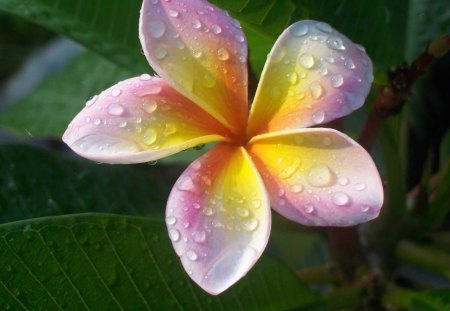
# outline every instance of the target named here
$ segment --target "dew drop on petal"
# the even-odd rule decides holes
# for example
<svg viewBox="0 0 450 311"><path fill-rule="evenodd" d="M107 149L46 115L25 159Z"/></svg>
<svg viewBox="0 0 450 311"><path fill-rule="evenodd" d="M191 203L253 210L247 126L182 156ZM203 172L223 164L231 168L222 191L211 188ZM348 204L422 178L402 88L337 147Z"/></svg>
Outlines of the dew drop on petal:
<svg viewBox="0 0 450 311"><path fill-rule="evenodd" d="M349 184L349 179L345 177L340 177L338 180L338 184L344 186Z"/></svg>
<svg viewBox="0 0 450 311"><path fill-rule="evenodd" d="M239 207L236 210L237 214L242 217L248 217L250 213L248 209L247 208Z"/></svg>
<svg viewBox="0 0 450 311"><path fill-rule="evenodd" d="M362 191L366 189L367 185L366 187L366 184L362 183L358 183L354 185L354 189L358 191Z"/></svg>
<svg viewBox="0 0 450 311"><path fill-rule="evenodd" d="M335 37L331 37L327 40L327 44L330 49L337 50L344 50L346 49L344 45L342 40L339 38Z"/></svg>
<svg viewBox="0 0 450 311"><path fill-rule="evenodd" d="M300 193L302 192L304 188L303 185L299 184L294 184L296 185L292 185L290 188L290 191L293 193Z"/></svg>
<svg viewBox="0 0 450 311"><path fill-rule="evenodd" d="M215 24L211 26L211 29L214 34L220 34L222 32L222 28L218 25L215 25Z"/></svg>
<svg viewBox="0 0 450 311"><path fill-rule="evenodd" d="M147 74L143 74L140 76L140 80L143 81L147 81L151 79L151 75Z"/></svg>
<svg viewBox="0 0 450 311"><path fill-rule="evenodd" d="M251 202L253 207L257 209L258 208L262 205L261 201L257 199L255 199Z"/></svg>
<svg viewBox="0 0 450 311"><path fill-rule="evenodd" d="M143 107L144 111L150 114L154 112L157 108L157 102L153 100L148 100L143 103Z"/></svg>
<svg viewBox="0 0 450 311"><path fill-rule="evenodd" d="M338 206L345 206L349 204L350 203L350 199L348 195L342 192L337 192L333 197L333 203Z"/></svg>
<svg viewBox="0 0 450 311"><path fill-rule="evenodd" d="M333 28L328 24L323 22L317 22L315 25L317 29L318 29L324 32L329 33L333 32Z"/></svg>
<svg viewBox="0 0 450 311"><path fill-rule="evenodd" d="M167 218L166 216L166 222L168 225L172 225L176 224L177 220L176 217L172 216L168 216Z"/></svg>
<svg viewBox="0 0 450 311"><path fill-rule="evenodd" d="M306 206L305 204L303 208L305 212L305 213L310 214L314 212L315 208L316 207L312 204L306 204Z"/></svg>
<svg viewBox="0 0 450 311"><path fill-rule="evenodd" d="M155 95L160 93L162 89L162 87L160 85L156 84L153 84L146 86L145 93L145 95Z"/></svg>
<svg viewBox="0 0 450 311"><path fill-rule="evenodd" d="M320 110L316 112L312 115L312 120L314 124L319 124L324 122L325 118L325 112L322 110Z"/></svg>
<svg viewBox="0 0 450 311"><path fill-rule="evenodd" d="M292 85L293 85L297 84L298 80L298 74L296 72L292 72L287 75L288 82Z"/></svg>
<svg viewBox="0 0 450 311"><path fill-rule="evenodd" d="M157 20L152 20L154 21L150 21L148 25L148 30L150 34L151 37L156 38L160 38L164 35L166 28L165 24L161 21Z"/></svg>
<svg viewBox="0 0 450 311"><path fill-rule="evenodd" d="M224 48L219 48L217 52L218 59L222 61L225 61L229 59L229 55L228 51Z"/></svg>
<svg viewBox="0 0 450 311"><path fill-rule="evenodd" d="M315 60L313 56L312 55L308 53L304 53L299 57L299 61L302 66L307 69L311 69L314 65L315 64Z"/></svg>
<svg viewBox="0 0 450 311"><path fill-rule="evenodd" d="M200 29L202 25L200 21L197 19L193 19L192 22L192 27L195 29Z"/></svg>
<svg viewBox="0 0 450 311"><path fill-rule="evenodd" d="M96 102L99 97L98 95L95 95L86 102L86 107L90 107L91 106Z"/></svg>
<svg viewBox="0 0 450 311"><path fill-rule="evenodd" d="M259 224L257 219L253 218L251 218L246 220L242 223L242 225L243 229L250 232L255 230Z"/></svg>
<svg viewBox="0 0 450 311"><path fill-rule="evenodd" d="M179 241L181 236L179 231L176 229L172 228L170 229L169 230L169 236L171 240L171 241L176 242L178 242Z"/></svg>
<svg viewBox="0 0 450 311"><path fill-rule="evenodd" d="M144 137L143 142L147 145L151 145L156 141L157 137L157 132L153 129L147 129L144 134Z"/></svg>
<svg viewBox="0 0 450 311"><path fill-rule="evenodd" d="M327 165L323 164L316 164L310 168L307 174L306 178L309 184L315 187L322 187L330 185L333 180L333 176L332 173Z"/></svg>
<svg viewBox="0 0 450 311"><path fill-rule="evenodd" d="M154 54L157 59L162 59L166 57L168 53L167 49L164 46L160 45L156 47L154 51Z"/></svg>
<svg viewBox="0 0 450 311"><path fill-rule="evenodd" d="M119 116L123 114L124 113L124 109L122 105L115 103L108 105L107 111L110 115L117 116Z"/></svg>
<svg viewBox="0 0 450 311"><path fill-rule="evenodd" d="M173 17L177 17L179 16L179 12L175 10L169 10L168 12L169 16Z"/></svg>
<svg viewBox="0 0 450 311"><path fill-rule="evenodd" d="M206 232L203 230L196 230L192 232L192 237L195 242L199 243L203 243L206 239Z"/></svg>
<svg viewBox="0 0 450 311"><path fill-rule="evenodd" d="M198 258L198 256L196 252L192 250L188 250L186 253L186 257L190 260L192 261L196 261Z"/></svg>
<svg viewBox="0 0 450 311"><path fill-rule="evenodd" d="M337 74L333 76L332 75L331 82L332 86L336 88L337 88L343 85L344 79L342 75L341 74Z"/></svg>
<svg viewBox="0 0 450 311"><path fill-rule="evenodd" d="M111 91L111 95L114 97L116 97L120 96L122 92L121 89L117 88L116 88Z"/></svg>
<svg viewBox="0 0 450 311"><path fill-rule="evenodd" d="M316 82L312 82L309 87L311 95L315 100L319 99L323 96L324 92L324 90L320 82L314 81Z"/></svg>
<svg viewBox="0 0 450 311"><path fill-rule="evenodd" d="M308 29L309 30L307 25L303 23L297 23L292 26L290 30L292 35L298 37L300 37L305 35L308 33Z"/></svg>

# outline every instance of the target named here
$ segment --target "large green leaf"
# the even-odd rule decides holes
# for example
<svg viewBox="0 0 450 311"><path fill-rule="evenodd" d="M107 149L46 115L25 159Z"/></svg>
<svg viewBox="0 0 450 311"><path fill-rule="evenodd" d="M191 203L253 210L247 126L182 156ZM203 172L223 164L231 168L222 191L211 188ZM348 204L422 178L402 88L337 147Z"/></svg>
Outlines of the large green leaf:
<svg viewBox="0 0 450 311"><path fill-rule="evenodd" d="M165 167L143 165L139 166L101 165L85 160L75 159L58 152L52 152L31 146L19 145L0 144L0 223L8 222L30 218L88 212L100 212L136 215L159 215L162 219L165 209L165 205L174 177L178 175L179 171L176 167L169 168Z"/></svg>
<svg viewBox="0 0 450 311"><path fill-rule="evenodd" d="M130 73L92 53L86 52L76 58L68 67L52 76L42 83L33 94L21 101L12 105L0 115L0 126L10 129L18 133L28 135L33 137L38 136L53 136L60 137L73 117L82 109L88 98L123 79L130 76Z"/></svg>
<svg viewBox="0 0 450 311"><path fill-rule="evenodd" d="M415 295L412 299L410 309L412 311L437 311L450 310L450 289L437 289L431 291L425 292Z"/></svg>
<svg viewBox="0 0 450 311"><path fill-rule="evenodd" d="M141 2L140 0L63 0L0 0L0 9L17 14L77 41L107 58L129 69L137 71L148 71L148 66L144 58L140 53L140 47L138 37L138 21Z"/></svg>
<svg viewBox="0 0 450 311"><path fill-rule="evenodd" d="M24 221L0 226L0 309L5 310L62 310L206 310L281 310L320 307L320 301L303 286L298 281L288 269L268 257L263 257L245 278L224 294L217 297L209 296L192 283L182 269L178 259L173 251L163 223L148 219L95 214L88 214Z"/></svg>

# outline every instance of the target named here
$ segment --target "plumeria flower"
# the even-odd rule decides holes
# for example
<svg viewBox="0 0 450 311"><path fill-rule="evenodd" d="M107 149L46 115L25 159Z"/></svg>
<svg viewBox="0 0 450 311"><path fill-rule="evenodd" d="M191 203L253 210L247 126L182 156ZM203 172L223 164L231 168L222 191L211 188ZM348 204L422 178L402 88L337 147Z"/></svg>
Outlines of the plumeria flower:
<svg viewBox="0 0 450 311"><path fill-rule="evenodd" d="M121 82L91 99L71 123L63 138L75 152L88 159L108 163L134 163L154 161L192 147L216 141L217 145L194 162L184 171L171 191L166 210L166 221L169 236L186 272L198 285L211 294L219 294L243 277L260 257L268 241L271 225L271 208L289 219L308 226L351 226L376 218L383 203L383 191L378 172L369 154L351 138L333 129L308 127L322 124L343 116L362 106L372 81L372 64L362 47L357 45L325 23L308 20L294 23L281 34L269 55L250 112L248 105L247 47L246 38L238 22L225 12L203 0L144 0L140 18L140 38L146 58L159 77L144 74Z"/></svg>

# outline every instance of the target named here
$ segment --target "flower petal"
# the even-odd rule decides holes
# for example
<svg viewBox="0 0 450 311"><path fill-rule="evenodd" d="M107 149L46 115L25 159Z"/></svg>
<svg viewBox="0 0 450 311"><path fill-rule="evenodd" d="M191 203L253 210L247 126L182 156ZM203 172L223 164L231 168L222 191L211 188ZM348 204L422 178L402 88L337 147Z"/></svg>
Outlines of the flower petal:
<svg viewBox="0 0 450 311"><path fill-rule="evenodd" d="M306 225L325 226L352 226L376 218L380 211L383 201L383 187L377 169L370 156L360 145L342 133L331 129L301 129L282 134L270 134L262 135L253 139L249 148L249 152L262 176L270 196L272 208L287 218Z"/></svg>
<svg viewBox="0 0 450 311"><path fill-rule="evenodd" d="M86 158L107 163L134 163L152 161L200 144L228 139L229 132L217 121L192 102L185 98L159 78L145 74L140 77L125 80L94 97L86 103L86 107L75 117L64 134L63 139L75 152Z"/></svg>
<svg viewBox="0 0 450 311"><path fill-rule="evenodd" d="M197 104L233 131L241 133L245 130L248 114L247 83L247 46L245 36L238 23L223 11L203 0L173 1L144 0L141 12L140 25L140 37L142 46L146 56L152 68L174 88Z"/></svg>
<svg viewBox="0 0 450 311"><path fill-rule="evenodd" d="M252 108L250 115L250 123L249 134L252 136L263 133L284 130L302 128L327 122L345 115L362 106L369 91L373 79L371 61L362 47L352 42L346 37L333 29L327 24L309 20L305 20L294 24L287 28L278 39L273 48L265 65Z"/></svg>
<svg viewBox="0 0 450 311"><path fill-rule="evenodd" d="M259 258L267 243L270 231L271 221L269 202L262 180L244 148L237 147L227 144L220 144L190 165L177 181L169 197L166 213L166 221L170 237L176 252L180 257L185 270L198 285L211 294L219 294L243 277Z"/></svg>

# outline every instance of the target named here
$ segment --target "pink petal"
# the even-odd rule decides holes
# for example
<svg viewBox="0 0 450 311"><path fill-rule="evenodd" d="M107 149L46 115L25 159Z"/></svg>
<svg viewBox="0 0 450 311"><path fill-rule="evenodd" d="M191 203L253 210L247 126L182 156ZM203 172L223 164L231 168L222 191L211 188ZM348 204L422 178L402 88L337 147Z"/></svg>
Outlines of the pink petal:
<svg viewBox="0 0 450 311"><path fill-rule="evenodd" d="M159 78L153 78L148 75L144 75L121 82L89 100L84 108L73 120L64 134L63 139L75 152L88 159L108 163L134 163L152 161L204 143L227 140L228 131L219 123L196 105L182 96Z"/></svg>
<svg viewBox="0 0 450 311"><path fill-rule="evenodd" d="M321 226L349 226L368 221L377 217L380 211L383 201L383 187L377 169L370 156L361 146L347 136L337 131L329 129L303 129L281 134L267 134L256 137L252 140L249 151L262 177L270 195L272 208L287 218L306 225Z"/></svg>
<svg viewBox="0 0 450 311"><path fill-rule="evenodd" d="M213 116L222 123L237 133L244 132L248 115L247 90L247 46L244 34L241 29L238 22L229 17L225 12L203 0L171 1L144 0L141 13L140 26L140 37L143 49L148 60L153 69L173 87Z"/></svg>
<svg viewBox="0 0 450 311"><path fill-rule="evenodd" d="M245 275L258 259L266 246L270 231L271 218L268 197L261 179L245 149L227 144L220 144L190 165L177 181L169 197L166 212L166 221L169 234L176 252L180 257L184 268L192 279L207 292L215 295L221 293Z"/></svg>
<svg viewBox="0 0 450 311"><path fill-rule="evenodd" d="M250 115L249 134L253 136L259 134L276 131L302 128L325 123L348 114L354 110L360 108L369 92L371 83L373 79L371 62L364 49L324 23L306 20L294 24L287 28L278 39L273 48L265 65L252 108Z"/></svg>

